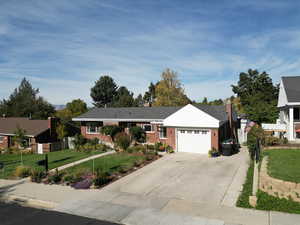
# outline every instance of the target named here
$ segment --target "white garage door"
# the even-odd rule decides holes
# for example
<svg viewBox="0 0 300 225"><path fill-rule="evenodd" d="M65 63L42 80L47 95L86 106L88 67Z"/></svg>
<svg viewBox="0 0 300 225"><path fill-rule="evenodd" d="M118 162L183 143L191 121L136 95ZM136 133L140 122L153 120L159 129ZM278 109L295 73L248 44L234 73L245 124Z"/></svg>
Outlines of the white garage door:
<svg viewBox="0 0 300 225"><path fill-rule="evenodd" d="M202 129L180 129L179 128L177 137L178 149L179 152L183 152L200 153L207 154L208 152L211 148L211 134L210 130Z"/></svg>

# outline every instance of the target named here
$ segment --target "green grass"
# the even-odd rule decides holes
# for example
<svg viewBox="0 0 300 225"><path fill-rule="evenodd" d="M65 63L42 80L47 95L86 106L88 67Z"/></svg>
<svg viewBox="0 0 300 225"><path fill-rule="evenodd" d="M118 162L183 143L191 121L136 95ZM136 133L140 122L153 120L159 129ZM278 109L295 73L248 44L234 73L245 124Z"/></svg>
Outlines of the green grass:
<svg viewBox="0 0 300 225"><path fill-rule="evenodd" d="M251 161L248 169L245 183L243 185L243 189L237 201L236 206L246 208L252 208L252 207L249 203L249 196L253 195L252 194L253 181L254 165L253 161Z"/></svg>
<svg viewBox="0 0 300 225"><path fill-rule="evenodd" d="M131 168L134 166L134 162L137 160L145 160L146 157L143 155L139 155L124 153L115 153L117 154L113 154L101 157L94 160L94 167L95 171L99 168L100 168L102 172L111 172L109 173L117 172L121 165L127 164L125 165ZM65 172L70 173L75 173L79 171L93 171L93 160L92 160L85 162L76 166L66 169Z"/></svg>
<svg viewBox="0 0 300 225"><path fill-rule="evenodd" d="M61 151L57 151L48 153L49 169L51 169L70 163L90 156L93 155L102 153L101 151L81 152L77 152L73 150L63 150ZM19 154L0 154L0 162L3 162L5 166L3 171L0 170L0 177L1 179L6 178L10 178L14 176L14 173L17 166L21 165L21 155ZM45 158L45 155L35 154L26 154L28 155L23 155L23 165L29 166L35 168L44 168L42 167L37 165L36 162Z"/></svg>
<svg viewBox="0 0 300 225"><path fill-rule="evenodd" d="M259 190L257 194L258 202L257 200L257 205L256 209L263 210L273 211L277 211L289 213L293 213L300 214L300 203L295 202L291 200L289 200L282 198L282 199L272 196L271 196L264 192Z"/></svg>
<svg viewBox="0 0 300 225"><path fill-rule="evenodd" d="M260 190L258 190L257 197L257 205L255 209L271 211L277 211L289 213L295 213L300 214L300 203L298 203L288 199L281 199L277 197L272 196ZM254 164L252 160L251 162L247 172L246 180L243 186L243 189L237 201L236 206L246 208L253 208L249 203L249 198L252 194L253 178L253 170ZM269 152L273 152L273 150L269 150L263 155L269 155ZM281 151L287 151L285 150L280 150ZM279 151L275 150L274 151Z"/></svg>
<svg viewBox="0 0 300 225"><path fill-rule="evenodd" d="M300 148L299 150L295 149L284 149L280 150L275 149L273 150L267 150L264 154L269 156L268 165L268 171L269 175L275 178L281 179L282 180L300 183Z"/></svg>

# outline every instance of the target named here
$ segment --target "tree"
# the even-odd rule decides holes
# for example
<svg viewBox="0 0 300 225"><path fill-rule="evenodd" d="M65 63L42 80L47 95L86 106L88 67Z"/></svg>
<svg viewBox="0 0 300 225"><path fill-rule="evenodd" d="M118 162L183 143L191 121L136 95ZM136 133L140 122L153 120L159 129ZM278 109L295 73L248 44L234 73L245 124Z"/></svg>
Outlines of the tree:
<svg viewBox="0 0 300 225"><path fill-rule="evenodd" d="M111 104L112 107L131 107L135 106L135 101L133 95L133 93L129 91L126 87L122 86L120 87L119 87L116 93Z"/></svg>
<svg viewBox="0 0 300 225"><path fill-rule="evenodd" d="M256 70L249 69L247 73L244 72L240 73L239 81L237 85L232 85L232 89L235 94L239 97L241 105L250 120L254 121L260 124L264 122L269 123L275 122L278 116L277 102L279 89L278 85L273 85L272 80L266 72L260 73Z"/></svg>
<svg viewBox="0 0 300 225"><path fill-rule="evenodd" d="M155 100L156 96L155 91L157 84L156 85L151 82L148 88L148 91L146 91L143 97L144 102L150 104L148 105L152 105Z"/></svg>
<svg viewBox="0 0 300 225"><path fill-rule="evenodd" d="M62 141L67 135L68 134L67 131L66 126L64 124L60 123L56 128L57 138Z"/></svg>
<svg viewBox="0 0 300 225"><path fill-rule="evenodd" d="M137 97L136 99L135 97L134 104L135 106L139 107L143 107L145 102L144 102L143 98L141 94L140 93Z"/></svg>
<svg viewBox="0 0 300 225"><path fill-rule="evenodd" d="M112 78L108 76L101 76L99 80L96 81L94 87L91 88L91 94L90 94L94 102L93 104L97 107L103 107L110 106L112 103L117 93L117 90L118 88L116 84Z"/></svg>
<svg viewBox="0 0 300 225"><path fill-rule="evenodd" d="M16 144L17 144L18 148L22 148L22 149L26 147L27 147L28 144L26 134L26 130L21 128L22 127L18 126L17 127L14 133L13 140Z"/></svg>
<svg viewBox="0 0 300 225"><path fill-rule="evenodd" d="M203 99L202 104L208 104L208 100L207 97L203 97L205 98Z"/></svg>
<svg viewBox="0 0 300 225"><path fill-rule="evenodd" d="M34 119L46 119L50 116L55 112L54 107L40 96L38 97L39 89L34 89L30 83L30 82L25 79L27 78L23 78L19 87L15 89L13 93L9 96L8 100L4 100L0 102L0 113L10 117L30 117Z"/></svg>
<svg viewBox="0 0 300 225"><path fill-rule="evenodd" d="M161 79L158 83L155 88L155 93L156 97L154 103L155 106L182 106L187 104L191 102L187 96L185 94L181 84L179 80L178 79L177 73L169 69L167 69L161 74Z"/></svg>
<svg viewBox="0 0 300 225"><path fill-rule="evenodd" d="M58 111L57 110L56 115L59 119L60 117L60 121L65 124L66 123L70 122L72 119L73 118L78 116L88 111L87 105L83 100L79 99L76 99L66 104L66 108Z"/></svg>

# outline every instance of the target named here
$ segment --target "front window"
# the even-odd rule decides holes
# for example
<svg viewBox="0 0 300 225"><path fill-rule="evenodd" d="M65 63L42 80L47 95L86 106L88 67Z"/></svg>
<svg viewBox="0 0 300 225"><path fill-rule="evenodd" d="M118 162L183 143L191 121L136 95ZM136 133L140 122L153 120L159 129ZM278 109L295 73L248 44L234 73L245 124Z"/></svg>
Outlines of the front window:
<svg viewBox="0 0 300 225"><path fill-rule="evenodd" d="M145 124L144 123L143 128L145 132L149 132L153 131L153 128L151 124Z"/></svg>
<svg viewBox="0 0 300 225"><path fill-rule="evenodd" d="M87 126L87 133L92 134L100 133L100 127L98 123L88 123Z"/></svg>
<svg viewBox="0 0 300 225"><path fill-rule="evenodd" d="M300 120L300 112L299 108L294 108L294 120Z"/></svg>
<svg viewBox="0 0 300 225"><path fill-rule="evenodd" d="M5 136L4 138L4 136L0 136L0 143L3 143L4 141Z"/></svg>
<svg viewBox="0 0 300 225"><path fill-rule="evenodd" d="M167 128L165 127L159 127L159 138L163 139L161 138L167 138Z"/></svg>

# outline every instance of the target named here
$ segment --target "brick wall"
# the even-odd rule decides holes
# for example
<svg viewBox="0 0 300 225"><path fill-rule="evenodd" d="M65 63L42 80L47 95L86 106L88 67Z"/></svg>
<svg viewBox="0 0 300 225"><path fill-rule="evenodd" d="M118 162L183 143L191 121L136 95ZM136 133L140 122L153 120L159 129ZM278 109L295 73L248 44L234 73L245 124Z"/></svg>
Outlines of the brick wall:
<svg viewBox="0 0 300 225"><path fill-rule="evenodd" d="M176 148L176 139L175 128L166 128L167 130L167 138L162 139L160 138L159 137L158 125L153 125L154 131L148 132L146 132L147 142L153 144L157 142L160 142L165 143L169 145L175 150Z"/></svg>
<svg viewBox="0 0 300 225"><path fill-rule="evenodd" d="M216 149L219 150L220 143L219 142L219 129L211 129L211 147Z"/></svg>
<svg viewBox="0 0 300 225"><path fill-rule="evenodd" d="M97 138L102 141L112 143L112 140L110 136L107 136L100 133L95 134L91 134L87 133L87 127L85 126L81 126L81 133L85 138L90 139Z"/></svg>

